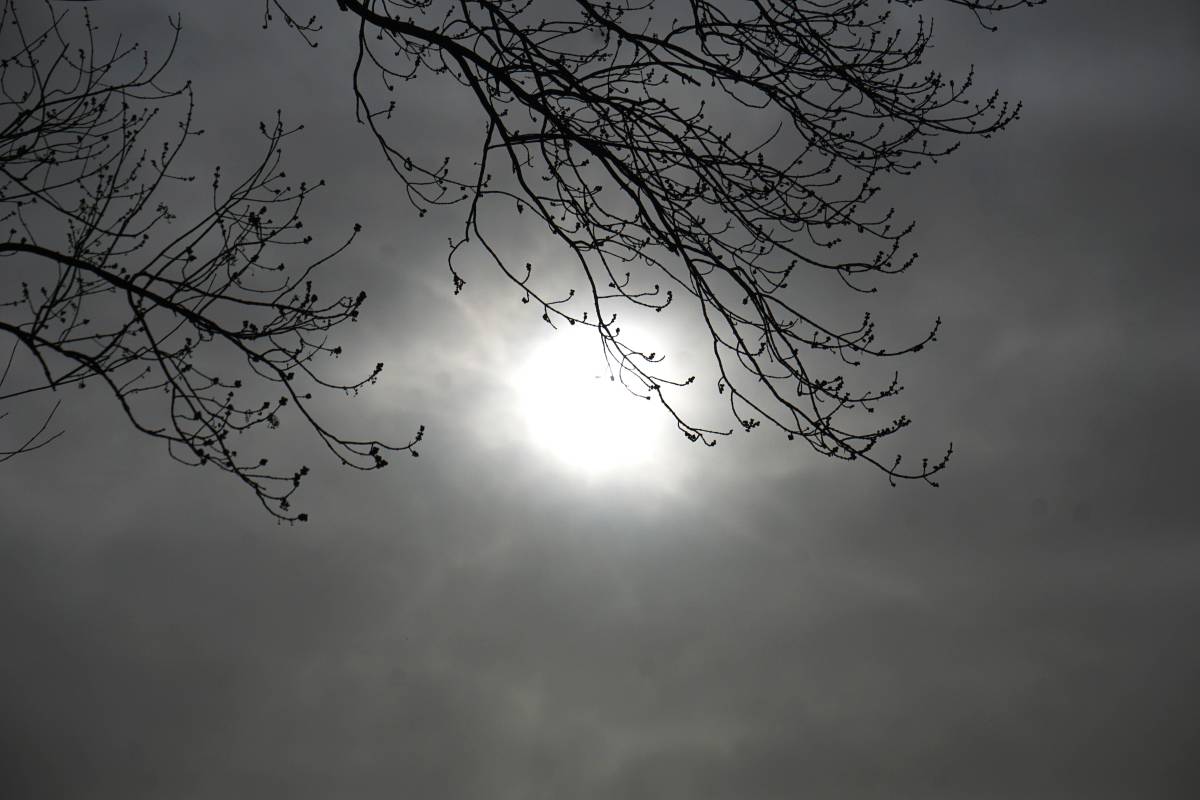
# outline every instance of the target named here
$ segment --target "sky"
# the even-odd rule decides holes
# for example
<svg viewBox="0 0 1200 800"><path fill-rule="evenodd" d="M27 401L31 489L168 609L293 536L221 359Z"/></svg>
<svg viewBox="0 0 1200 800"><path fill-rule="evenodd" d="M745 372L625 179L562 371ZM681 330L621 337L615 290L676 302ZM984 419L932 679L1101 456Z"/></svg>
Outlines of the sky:
<svg viewBox="0 0 1200 800"><path fill-rule="evenodd" d="M1026 104L1016 126L890 188L892 202L918 221L919 266L887 288L878 310L898 336L942 315L939 343L901 364L907 390L893 407L916 419L907 445L934 453L952 439L956 453L938 490L914 483L892 488L877 471L821 458L759 430L707 448L687 444L649 404L609 396L591 410L619 421L586 448L617 438L625 450L587 469L561 447L564 421L545 428L557 387L529 376L556 339L481 262L455 297L443 261L456 210L417 220L352 112L349 17L317 5L326 26L313 50L277 24L262 31L259 5L222 0L183 7L184 34L171 74L194 81L203 136L192 151L197 166L244 163L258 122L278 107L307 130L288 152L296 171L327 179L328 232L361 220L365 236L337 263L332 282L370 290L362 322L346 334L348 363L387 363L379 385L327 407L336 422L399 441L426 423L421 456L369 474L338 470L297 427L280 430L279 453L314 466L299 501L313 521L279 526L226 474L180 467L154 442L134 435L103 395L80 392L61 411L68 432L52 446L0 465L0 776L9 797L168 798L688 798L1187 798L1200 790L1200 545L1194 487L1200 352L1194 213L1200 206L1200 6L1186 1L1061 0L1002 16L998 33L981 32L951 5L937 11L939 64L976 64L980 82ZM466 152L478 131L464 99L415 87L403 101L412 142ZM93 10L104 27L148 44L163 32L171 1L107 0ZM672 330L682 363L704 347Z"/></svg>

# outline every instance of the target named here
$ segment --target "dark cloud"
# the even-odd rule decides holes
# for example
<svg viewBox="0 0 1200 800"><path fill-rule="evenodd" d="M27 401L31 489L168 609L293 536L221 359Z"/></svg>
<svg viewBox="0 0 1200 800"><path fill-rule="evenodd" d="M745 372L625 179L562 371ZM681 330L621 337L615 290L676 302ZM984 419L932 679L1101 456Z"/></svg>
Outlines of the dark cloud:
<svg viewBox="0 0 1200 800"><path fill-rule="evenodd" d="M100 395L80 394L65 411L71 432L53 447L0 467L0 737L9 797L270 797L895 798L1191 797L1197 788L1198 546L1192 485L1198 347L1192 214L1197 205L1196 5L1190 3L1056 3L1004 17L1000 33L985 36L948 17L940 58L977 61L980 78L1028 101L1021 124L894 188L894 201L920 220L921 266L885 290L877 308L900 337L941 314L947 324L938 346L903 364L914 450L932 452L953 438L957 453L941 489L891 488L877 475L754 435L702 450L674 442L656 470L593 480L567 474L526 445L507 411L506 375L541 328L482 266L461 298L452 297L441 259L453 215L413 220L352 115L341 19L334 12L315 52L277 27L261 32L253 3L187 9L178 73L196 79L201 119L212 132L196 162L237 161L263 93L309 129L293 151L301 165L329 181L324 232L360 218L369 235L331 277L371 293L364 320L347 338L349 363L393 363L380 387L328 409L338 420L403 436L421 421L431 426L422 455L376 474L345 474L300 440L280 446L315 469L302 500L315 522L279 528L224 476L174 465L154 443L134 439ZM461 147L469 108L417 91L408 109L416 146ZM164 7L146 2L94 10L149 41Z"/></svg>

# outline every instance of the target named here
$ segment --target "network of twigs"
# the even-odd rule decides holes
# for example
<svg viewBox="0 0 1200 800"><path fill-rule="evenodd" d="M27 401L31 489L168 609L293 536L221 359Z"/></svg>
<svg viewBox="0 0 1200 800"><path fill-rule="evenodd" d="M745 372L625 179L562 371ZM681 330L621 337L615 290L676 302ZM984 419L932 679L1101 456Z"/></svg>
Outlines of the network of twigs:
<svg viewBox="0 0 1200 800"><path fill-rule="evenodd" d="M819 309L802 307L787 285L802 271L834 272L853 291L875 292L875 278L905 271L917 257L903 246L911 228L875 198L884 180L946 156L967 136L990 136L1017 118L1020 108L992 95L975 100L973 71L954 81L924 66L933 23L896 6L920 6L920 0L755 0L748 2L633 0L546 2L539 0L337 0L339 8L358 16L358 58L354 73L359 119L369 126L420 215L435 205L465 205L463 235L451 244L450 267L456 291L465 285L458 260L472 243L510 277L548 323L594 327L612 371L632 391L659 400L687 437L709 443L729 432L695 424L678 411L672 390L693 380L667 374L661 354L645 352L621 337L617 312L632 306L661 311L682 298L709 332L718 385L739 427L748 430L766 424L830 457L867 460L895 478L933 479L951 454L912 467L876 452L876 444L910 424L904 415L874 428L864 416L901 391L898 374L883 386L854 389L846 374L865 360L917 352L937 336L940 319L918 340L897 347L881 344L869 313L851 328L824 321ZM434 74L452 76L482 109L480 146L471 162L420 163L405 136L405 113L387 96L398 84ZM497 199L535 216L572 255L582 291L556 297L539 288L539 269L563 272L570 264L537 265L507 256L482 225L484 204ZM276 12L314 45L319 23L290 14L288 0L264 0L268 20ZM1042 0L947 0L972 11L986 27L991 14ZM758 141L747 141L744 130L768 129Z"/></svg>
<svg viewBox="0 0 1200 800"><path fill-rule="evenodd" d="M422 432L404 446L347 438L331 430L310 409L314 390L354 393L376 380L383 365L349 384L325 379L318 368L319 358L342 353L328 338L333 328L357 319L366 294L320 299L313 282L315 271L353 242L358 226L333 251L310 257L300 211L318 185L290 182L281 166L282 142L294 133L278 117L259 128L265 141L261 161L241 179L231 183L216 169L207 188L174 170L183 145L195 135L191 86L166 88L161 73L174 52L179 25L164 58L152 63L144 51L119 41L104 50L87 13L70 29L64 9L48 4L35 29L18 14L15 0L7 0L0 15L0 33L8 43L0 67L0 218L5 230L0 246L0 331L13 340L0 376L0 403L96 380L106 386L137 431L167 441L172 457L191 465L212 465L239 478L279 520L305 520L289 501L310 469L281 470L238 449L253 444L252 430L277 428L288 413L304 421L341 463L360 470L383 467L388 452L413 449ZM57 402L32 437L0 454L2 459L43 446L56 436L49 427ZM164 129L162 111L179 107L170 137L155 148L144 142ZM184 205L201 204L178 215L166 201L171 185L185 185Z"/></svg>

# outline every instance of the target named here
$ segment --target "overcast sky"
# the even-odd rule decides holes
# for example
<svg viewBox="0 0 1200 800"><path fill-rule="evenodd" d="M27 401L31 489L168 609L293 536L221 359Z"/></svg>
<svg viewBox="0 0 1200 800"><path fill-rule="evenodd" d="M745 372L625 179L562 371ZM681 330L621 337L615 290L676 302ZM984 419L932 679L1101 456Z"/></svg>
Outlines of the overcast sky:
<svg viewBox="0 0 1200 800"><path fill-rule="evenodd" d="M430 428L420 456L367 475L340 470L285 427L279 451L315 467L299 501L314 521L278 527L228 475L177 466L155 442L135 437L103 395L79 394L65 411L69 433L49 448L0 466L0 774L11 798L420 798L685 800L783 798L1192 798L1200 791L1200 516L1195 509L1200 340L1195 212L1200 208L1200 5L1186 0L1063 0L1002 16L998 34L975 30L959 10L941 2L938 58L949 68L975 61L980 82L1026 102L1021 122L893 188L890 201L918 220L919 267L885 289L882 321L903 334L941 313L946 325L937 345L902 365L908 390L894 408L916 419L910 445L932 453L952 439L957 451L941 487L891 486L876 471L819 458L761 431L706 448L687 445L647 403L636 409L660 435L624 469L577 470L529 434L518 370L545 340L545 325L480 264L463 295L453 296L443 257L457 211L416 220L352 112L349 16L324 9L321 46L312 51L277 24L264 32L258 3L106 0L94 10L106 28L151 44L180 4L185 32L172 74L195 81L204 136L192 153L198 166L244 163L258 121L278 107L308 130L289 152L289 172L324 178L331 231L361 220L366 234L336 267L334 282L371 291L362 322L346 338L361 363L387 362L383 382L330 408L350 429L402 440L421 422ZM412 142L466 148L479 131L464 99L427 92L406 97Z"/></svg>

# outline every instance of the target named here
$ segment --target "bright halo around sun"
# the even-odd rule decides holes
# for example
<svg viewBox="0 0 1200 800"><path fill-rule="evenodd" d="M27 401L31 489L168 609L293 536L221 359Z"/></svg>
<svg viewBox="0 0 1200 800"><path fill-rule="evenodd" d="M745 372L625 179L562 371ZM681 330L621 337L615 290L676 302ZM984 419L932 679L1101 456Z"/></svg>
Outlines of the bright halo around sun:
<svg viewBox="0 0 1200 800"><path fill-rule="evenodd" d="M518 407L533 447L579 474L592 478L616 475L628 469L644 468L661 456L670 425L663 419L661 405L632 395L619 381L611 381L595 336L559 330L538 343L512 378Z"/></svg>

